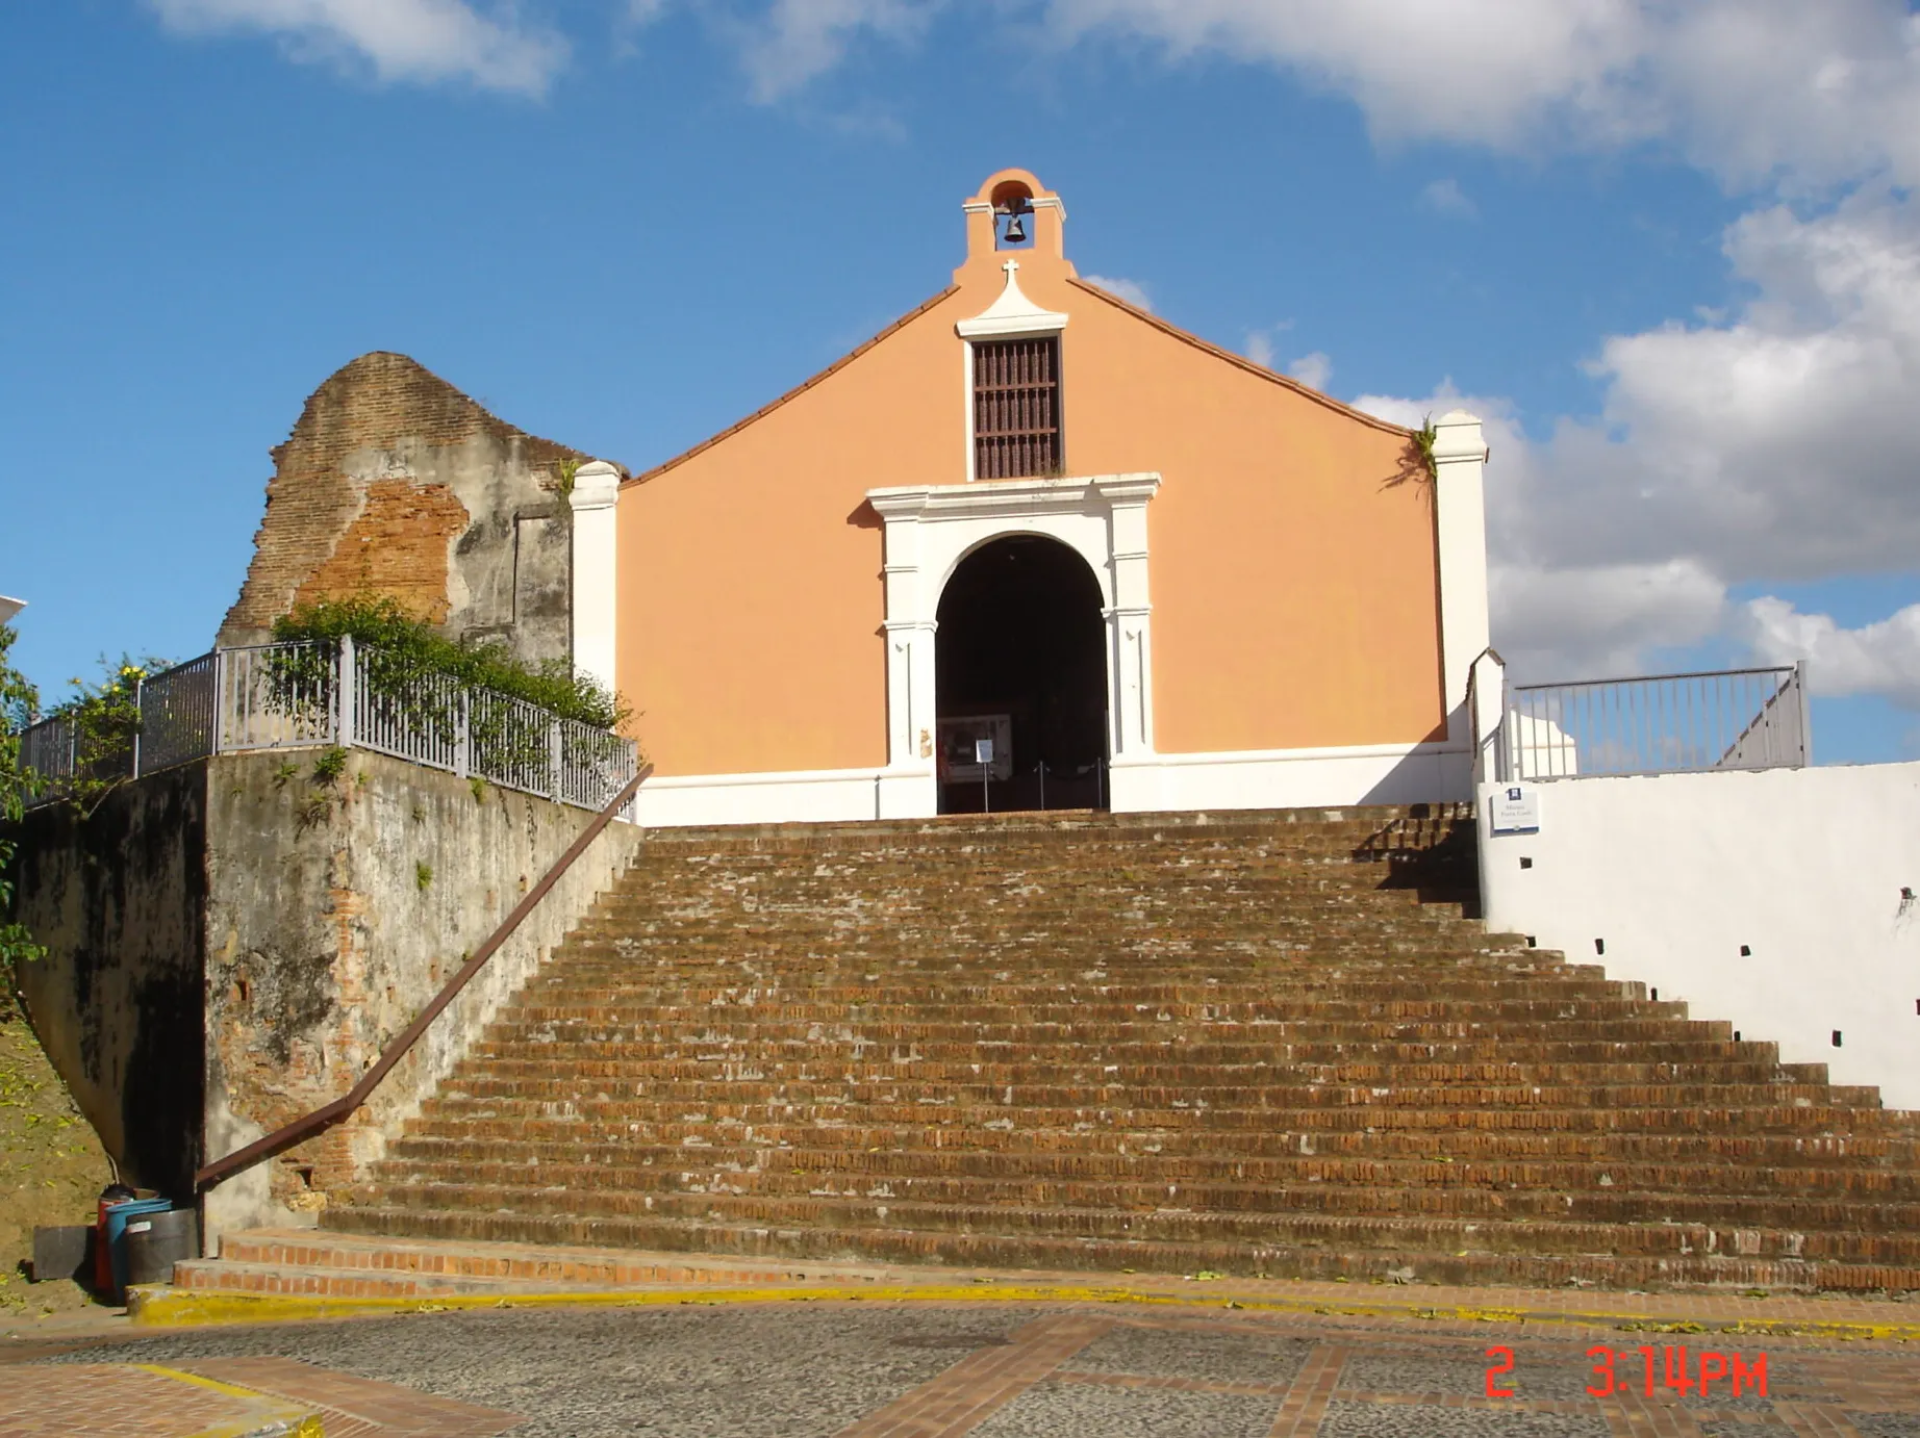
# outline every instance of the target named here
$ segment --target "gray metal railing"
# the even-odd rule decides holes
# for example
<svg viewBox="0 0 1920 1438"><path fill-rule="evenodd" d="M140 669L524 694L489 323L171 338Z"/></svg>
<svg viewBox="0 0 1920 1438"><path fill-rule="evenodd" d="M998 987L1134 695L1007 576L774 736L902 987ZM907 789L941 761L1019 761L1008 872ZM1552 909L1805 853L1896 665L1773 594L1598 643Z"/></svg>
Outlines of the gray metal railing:
<svg viewBox="0 0 1920 1438"><path fill-rule="evenodd" d="M1804 665L1520 687L1509 690L1498 748L1501 781L1805 766L1812 760Z"/></svg>
<svg viewBox="0 0 1920 1438"><path fill-rule="evenodd" d="M130 747L103 758L89 758L72 718L56 715L22 731L22 763L42 780L33 805L58 800L77 778L128 779L220 753L339 745L367 750L575 806L598 811L639 772L636 745L615 733L560 716L519 698L464 684L443 673L412 671L379 651L344 639L337 645L290 643L221 649L145 678L135 690L139 721Z"/></svg>

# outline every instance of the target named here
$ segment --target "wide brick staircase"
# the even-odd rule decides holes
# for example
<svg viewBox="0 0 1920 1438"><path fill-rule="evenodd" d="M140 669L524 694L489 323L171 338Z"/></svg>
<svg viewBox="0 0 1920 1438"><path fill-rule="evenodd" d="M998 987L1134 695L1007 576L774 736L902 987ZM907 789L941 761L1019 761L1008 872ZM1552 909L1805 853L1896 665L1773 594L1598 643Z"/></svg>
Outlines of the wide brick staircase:
<svg viewBox="0 0 1920 1438"><path fill-rule="evenodd" d="M435 1096L365 1189L337 1196L323 1223L341 1234L582 1245L785 1258L1487 1283L1920 1289L1920 1126L1866 1089L1829 1085L1823 1065L1782 1065L1774 1048L1513 936L1486 934L1470 916L1473 826L1464 810L1424 808L1170 816L1036 815L907 823L661 832Z"/></svg>

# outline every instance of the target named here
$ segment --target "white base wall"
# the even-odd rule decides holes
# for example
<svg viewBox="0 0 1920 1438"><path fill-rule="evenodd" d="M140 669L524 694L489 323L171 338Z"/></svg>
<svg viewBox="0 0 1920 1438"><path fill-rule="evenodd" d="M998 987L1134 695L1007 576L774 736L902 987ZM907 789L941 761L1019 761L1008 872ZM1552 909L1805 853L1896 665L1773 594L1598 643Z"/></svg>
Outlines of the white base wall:
<svg viewBox="0 0 1920 1438"><path fill-rule="evenodd" d="M1135 764L1116 763L1111 772L1112 808L1119 812L1305 808L1462 801L1472 797L1471 751L1437 743L1427 744L1159 755Z"/></svg>
<svg viewBox="0 0 1920 1438"><path fill-rule="evenodd" d="M843 822L879 819L884 770L868 769L648 778L637 795L636 821L645 828L800 822Z"/></svg>
<svg viewBox="0 0 1920 1438"><path fill-rule="evenodd" d="M1878 1085L1889 1107L1920 1109L1920 897L1920 763L1578 779L1526 784L1540 803L1538 834L1492 836L1489 801L1507 785L1479 786L1482 890L1489 930L1523 933L1578 962L1604 964L1610 976L1657 985L1662 999L1687 1000L1693 1018L1727 1020L1748 1040L1776 1040L1786 1062L1826 1062L1836 1083Z"/></svg>
<svg viewBox="0 0 1920 1438"><path fill-rule="evenodd" d="M1438 743L1426 744L1155 756L1138 762L1116 764L1109 774L1113 812L1270 809L1465 801L1472 793L1470 751ZM932 770L873 769L650 778L640 789L636 820L647 828L798 822L836 822L931 817L937 813L937 779Z"/></svg>

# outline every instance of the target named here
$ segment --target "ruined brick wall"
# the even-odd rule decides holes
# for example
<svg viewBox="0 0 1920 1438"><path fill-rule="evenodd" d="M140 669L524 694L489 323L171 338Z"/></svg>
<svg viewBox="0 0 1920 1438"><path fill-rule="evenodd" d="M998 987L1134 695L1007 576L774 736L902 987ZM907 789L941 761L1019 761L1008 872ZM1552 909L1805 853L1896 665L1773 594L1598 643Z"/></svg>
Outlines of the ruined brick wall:
<svg viewBox="0 0 1920 1438"><path fill-rule="evenodd" d="M262 642L276 619L304 602L365 592L391 595L454 638L502 638L523 659L570 658L571 514L557 482L561 463L590 456L517 430L405 355L375 351L350 362L314 391L287 441L273 451L276 469L267 489L267 508L245 584L218 633L221 645Z"/></svg>

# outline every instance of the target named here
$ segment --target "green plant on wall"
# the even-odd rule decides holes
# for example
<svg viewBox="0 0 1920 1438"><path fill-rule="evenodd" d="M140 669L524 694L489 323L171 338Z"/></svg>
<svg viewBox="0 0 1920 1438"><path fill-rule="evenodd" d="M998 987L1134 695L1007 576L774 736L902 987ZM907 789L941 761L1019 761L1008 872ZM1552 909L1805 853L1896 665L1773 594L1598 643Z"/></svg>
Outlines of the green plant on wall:
<svg viewBox="0 0 1920 1438"><path fill-rule="evenodd" d="M557 492L564 498L570 499L575 486L577 475L580 465L577 459L569 458L558 462L555 471Z"/></svg>
<svg viewBox="0 0 1920 1438"><path fill-rule="evenodd" d="M1407 441L1399 456L1395 472L1383 480L1384 487L1392 487L1412 483L1422 487L1431 495L1437 476L1437 464L1434 451L1437 438L1437 429L1429 413L1420 428L1407 431Z"/></svg>
<svg viewBox="0 0 1920 1438"><path fill-rule="evenodd" d="M432 884L434 873L432 866L424 861L416 862L415 872L416 886L422 892L426 891Z"/></svg>
<svg viewBox="0 0 1920 1438"><path fill-rule="evenodd" d="M112 791L132 777L136 744L141 730L140 685L152 673L170 667L169 661L153 657L138 659L125 655L117 663L102 659L102 679L90 682L76 677L68 682L72 693L45 717L63 719L70 727L73 758L72 773L59 782L59 797L88 817Z"/></svg>
<svg viewBox="0 0 1920 1438"><path fill-rule="evenodd" d="M347 770L348 750L338 745L333 745L322 751L314 762L310 777L315 785L333 785L338 783Z"/></svg>
<svg viewBox="0 0 1920 1438"><path fill-rule="evenodd" d="M34 792L34 776L22 765L20 731L37 712L37 689L11 665L8 655L17 635L10 626L0 625L0 969L6 992L0 994L0 1009L10 1005L18 965L38 959L45 952L32 941L27 929L11 920L13 896L12 866L17 846L9 831L23 816L26 801Z"/></svg>
<svg viewBox="0 0 1920 1438"><path fill-rule="evenodd" d="M1424 417L1422 427L1410 434L1410 458L1418 467L1427 481L1437 478L1437 469L1434 451L1437 435L1437 430L1430 413Z"/></svg>

